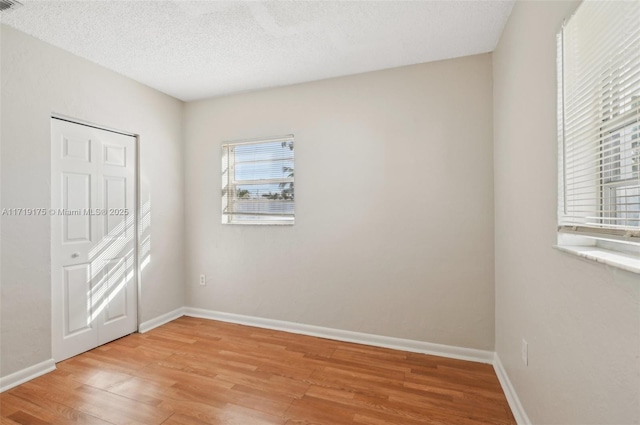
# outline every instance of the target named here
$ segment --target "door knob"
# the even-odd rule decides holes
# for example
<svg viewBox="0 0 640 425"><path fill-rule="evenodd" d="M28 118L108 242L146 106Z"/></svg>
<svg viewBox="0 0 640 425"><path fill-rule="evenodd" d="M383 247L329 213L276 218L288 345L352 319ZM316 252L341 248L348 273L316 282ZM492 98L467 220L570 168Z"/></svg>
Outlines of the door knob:
<svg viewBox="0 0 640 425"><path fill-rule="evenodd" d="M80 253L76 252L74 253L72 253L71 256L72 258L76 258L80 256Z"/></svg>

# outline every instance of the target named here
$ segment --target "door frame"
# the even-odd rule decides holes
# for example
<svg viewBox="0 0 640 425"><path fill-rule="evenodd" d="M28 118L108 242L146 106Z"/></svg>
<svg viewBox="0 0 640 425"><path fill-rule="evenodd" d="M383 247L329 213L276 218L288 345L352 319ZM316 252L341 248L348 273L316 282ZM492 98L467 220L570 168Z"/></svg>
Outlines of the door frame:
<svg viewBox="0 0 640 425"><path fill-rule="evenodd" d="M140 135L136 133L121 130L80 119L56 113L51 113L50 120L54 119L97 129L123 135L132 137L134 140L134 151L135 155L134 168L134 202L135 208L134 231L134 274L136 277L136 326L138 333L141 322L141 303L142 295L141 284L140 243L140 236L139 232L141 228L142 213L140 203ZM54 322L53 318L54 310L52 306L51 311L51 333L52 337L51 342L52 354L53 356L53 326ZM52 302L54 289L53 280L53 275L50 282L52 294ZM53 193L50 193L50 203L49 208L51 208ZM50 253L53 249L53 238L50 245ZM56 216L51 216L49 220L53 220Z"/></svg>

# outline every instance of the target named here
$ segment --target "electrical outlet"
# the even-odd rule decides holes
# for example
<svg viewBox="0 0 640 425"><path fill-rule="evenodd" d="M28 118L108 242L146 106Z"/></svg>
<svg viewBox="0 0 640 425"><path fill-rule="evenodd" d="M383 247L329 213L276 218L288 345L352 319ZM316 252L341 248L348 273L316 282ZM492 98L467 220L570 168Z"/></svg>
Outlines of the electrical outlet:
<svg viewBox="0 0 640 425"><path fill-rule="evenodd" d="M521 354L523 363L527 366L528 366L528 345L527 341L523 338L522 341Z"/></svg>
<svg viewBox="0 0 640 425"><path fill-rule="evenodd" d="M200 286L206 286L206 275L201 273L199 282Z"/></svg>

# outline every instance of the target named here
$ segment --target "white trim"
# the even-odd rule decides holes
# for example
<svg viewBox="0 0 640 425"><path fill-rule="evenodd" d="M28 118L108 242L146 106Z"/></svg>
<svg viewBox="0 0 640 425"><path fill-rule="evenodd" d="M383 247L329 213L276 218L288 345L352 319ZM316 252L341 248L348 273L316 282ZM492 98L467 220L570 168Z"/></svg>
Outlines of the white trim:
<svg viewBox="0 0 640 425"><path fill-rule="evenodd" d="M153 319L144 322L139 325L138 330L139 333L144 333L167 323L185 315L185 307L181 307L167 313L161 315Z"/></svg>
<svg viewBox="0 0 640 425"><path fill-rule="evenodd" d="M50 372L56 369L54 360L52 358L45 361L23 369L6 376L0 378L0 392L3 392L28 381Z"/></svg>
<svg viewBox="0 0 640 425"><path fill-rule="evenodd" d="M554 245L553 247L560 251L593 261L622 269L633 273L640 274L640 258L636 255L613 251L611 250L596 246L578 246Z"/></svg>
<svg viewBox="0 0 640 425"><path fill-rule="evenodd" d="M121 130L105 126L88 121L78 119L74 117L70 117L65 115L56 113L52 113L51 118L69 122L81 125L111 132L124 135L126 136L137 137L138 135L134 133Z"/></svg>
<svg viewBox="0 0 640 425"><path fill-rule="evenodd" d="M294 134L288 134L281 136L275 136L262 138L258 138L244 139L232 141L227 141L223 142L222 147L226 147L236 145L247 145L252 144L267 143L287 141L294 141Z"/></svg>
<svg viewBox="0 0 640 425"><path fill-rule="evenodd" d="M420 341L364 333L316 326L263 318L215 311L190 307L186 307L184 313L187 316L228 322L257 327L342 341L413 352L484 363L492 364L494 359L494 353L489 351L431 343Z"/></svg>
<svg viewBox="0 0 640 425"><path fill-rule="evenodd" d="M503 366L497 353L494 353L494 359L493 366L509 405L516 421L518 425L531 425L531 422L528 417L524 408L521 403L519 398Z"/></svg>

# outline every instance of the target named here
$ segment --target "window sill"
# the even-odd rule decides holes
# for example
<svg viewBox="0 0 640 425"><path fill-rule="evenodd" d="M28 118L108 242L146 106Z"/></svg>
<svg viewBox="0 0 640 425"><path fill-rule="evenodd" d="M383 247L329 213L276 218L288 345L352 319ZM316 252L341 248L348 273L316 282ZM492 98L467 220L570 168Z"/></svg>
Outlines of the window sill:
<svg viewBox="0 0 640 425"><path fill-rule="evenodd" d="M568 253L600 263L625 270L630 272L640 274L640 258L636 255L624 253L606 249L598 246L584 246L562 245L554 245L554 248L564 252Z"/></svg>

